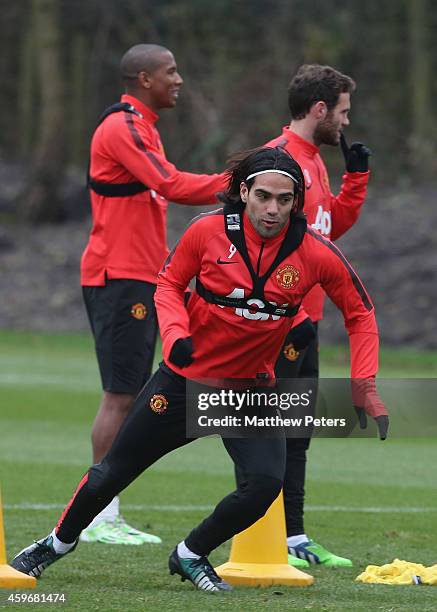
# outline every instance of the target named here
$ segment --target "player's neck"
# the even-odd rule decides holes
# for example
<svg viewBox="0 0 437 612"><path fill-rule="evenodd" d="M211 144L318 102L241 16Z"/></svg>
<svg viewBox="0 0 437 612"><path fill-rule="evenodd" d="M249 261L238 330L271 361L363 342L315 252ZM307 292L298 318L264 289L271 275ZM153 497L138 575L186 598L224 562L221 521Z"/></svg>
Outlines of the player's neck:
<svg viewBox="0 0 437 612"><path fill-rule="evenodd" d="M147 107L154 113L158 116L160 115L161 108L156 108L156 106L153 102L152 98L145 92L140 89L136 88L132 88L130 89L126 89L125 94L129 95L135 98L140 101L143 105Z"/></svg>
<svg viewBox="0 0 437 612"><path fill-rule="evenodd" d="M298 120L292 120L289 126L290 130L305 140L312 144L316 144L314 142L314 134L315 128L312 122L305 119Z"/></svg>

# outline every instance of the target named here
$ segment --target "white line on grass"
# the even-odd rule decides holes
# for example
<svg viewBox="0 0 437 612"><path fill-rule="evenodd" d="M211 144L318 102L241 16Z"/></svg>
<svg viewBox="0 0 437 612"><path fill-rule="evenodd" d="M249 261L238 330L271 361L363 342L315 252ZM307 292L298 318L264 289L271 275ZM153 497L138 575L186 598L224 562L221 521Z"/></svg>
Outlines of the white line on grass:
<svg viewBox="0 0 437 612"><path fill-rule="evenodd" d="M309 505L304 507L306 511L320 512L335 511L341 512L376 513L416 513L437 512L437 507L357 507L339 506L317 505ZM123 504L123 510L142 511L160 511L177 512L186 511L190 512L201 511L210 511L215 507L211 505L149 505ZM32 510L36 511L41 510L64 509L65 505L59 504L33 504L24 502L19 504L4 504L3 508L6 510Z"/></svg>
<svg viewBox="0 0 437 612"><path fill-rule="evenodd" d="M12 373L0 373L0 385L7 386L7 385L16 386L45 386L68 389L73 389L77 390L78 386L81 391L99 390L94 376L87 378L80 373L68 376L56 375L48 376L44 374L27 374L25 375L10 372Z"/></svg>

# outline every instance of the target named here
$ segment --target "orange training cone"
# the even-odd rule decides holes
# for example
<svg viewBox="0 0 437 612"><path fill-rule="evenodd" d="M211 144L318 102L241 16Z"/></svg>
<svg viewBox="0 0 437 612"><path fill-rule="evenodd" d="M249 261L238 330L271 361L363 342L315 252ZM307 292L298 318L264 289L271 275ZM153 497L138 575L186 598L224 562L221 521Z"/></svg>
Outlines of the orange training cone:
<svg viewBox="0 0 437 612"><path fill-rule="evenodd" d="M0 588L14 589L19 588L34 588L36 585L36 580L35 578L22 573L9 566L6 562L6 550L4 532L2 507L1 490L0 493Z"/></svg>
<svg viewBox="0 0 437 612"><path fill-rule="evenodd" d="M250 527L233 538L229 561L215 568L219 576L232 585L241 586L271 586L275 585L308 586L314 582L314 577L288 565L288 556L286 544L286 533L283 498L282 491L264 516Z"/></svg>

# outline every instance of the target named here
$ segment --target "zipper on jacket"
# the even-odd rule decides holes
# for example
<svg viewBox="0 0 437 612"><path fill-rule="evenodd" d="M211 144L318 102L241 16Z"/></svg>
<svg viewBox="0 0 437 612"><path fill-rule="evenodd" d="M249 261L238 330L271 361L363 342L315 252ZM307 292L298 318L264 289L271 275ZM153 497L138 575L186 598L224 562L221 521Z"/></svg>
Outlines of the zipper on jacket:
<svg viewBox="0 0 437 612"><path fill-rule="evenodd" d="M260 249L257 263L257 267L256 272L257 276L260 276L260 270L261 258L264 248L265 244L263 241Z"/></svg>

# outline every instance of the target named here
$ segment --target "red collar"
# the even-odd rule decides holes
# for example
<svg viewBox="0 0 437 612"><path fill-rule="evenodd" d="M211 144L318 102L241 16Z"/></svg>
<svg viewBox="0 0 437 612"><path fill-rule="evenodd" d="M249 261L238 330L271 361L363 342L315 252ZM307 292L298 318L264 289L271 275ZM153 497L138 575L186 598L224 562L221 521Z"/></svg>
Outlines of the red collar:
<svg viewBox="0 0 437 612"><path fill-rule="evenodd" d="M283 136L290 142L296 144L299 148L301 150L309 156L313 157L320 152L320 148L314 144L303 138L291 130L289 126L285 126L283 129Z"/></svg>
<svg viewBox="0 0 437 612"><path fill-rule="evenodd" d="M121 102L125 102L130 104L146 118L149 122L155 123L159 118L159 116L147 106L142 102L138 99L128 94L123 94L121 98Z"/></svg>

